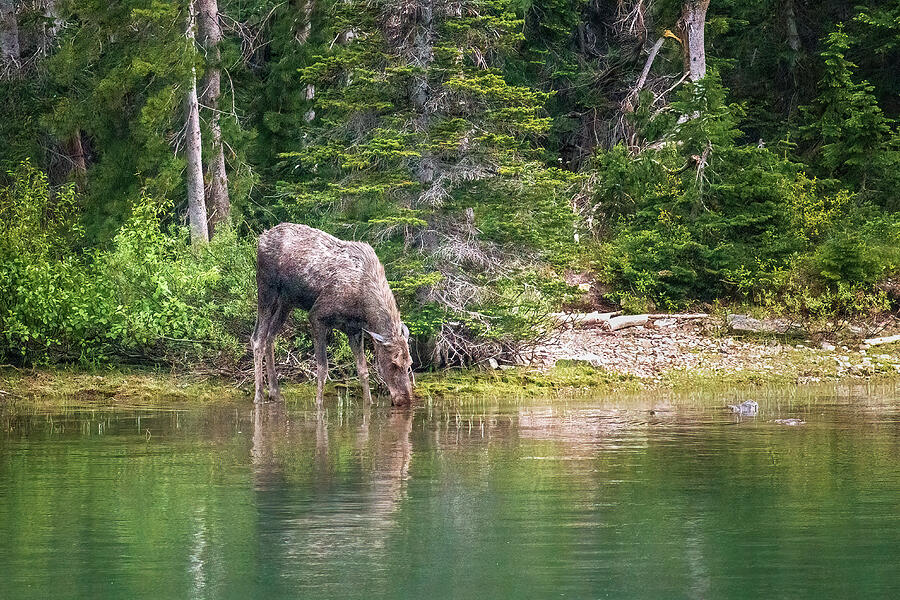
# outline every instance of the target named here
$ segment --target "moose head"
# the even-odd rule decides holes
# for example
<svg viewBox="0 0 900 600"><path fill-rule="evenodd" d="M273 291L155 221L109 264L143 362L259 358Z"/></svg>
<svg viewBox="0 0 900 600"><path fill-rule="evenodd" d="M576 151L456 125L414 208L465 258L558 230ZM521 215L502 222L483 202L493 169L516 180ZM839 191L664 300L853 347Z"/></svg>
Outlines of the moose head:
<svg viewBox="0 0 900 600"><path fill-rule="evenodd" d="M401 322L394 330L384 335L372 331L364 330L373 338L374 344L376 363L381 376L387 386L393 406L408 406L414 397L413 389L412 360L410 356L408 343L409 331L406 325Z"/></svg>

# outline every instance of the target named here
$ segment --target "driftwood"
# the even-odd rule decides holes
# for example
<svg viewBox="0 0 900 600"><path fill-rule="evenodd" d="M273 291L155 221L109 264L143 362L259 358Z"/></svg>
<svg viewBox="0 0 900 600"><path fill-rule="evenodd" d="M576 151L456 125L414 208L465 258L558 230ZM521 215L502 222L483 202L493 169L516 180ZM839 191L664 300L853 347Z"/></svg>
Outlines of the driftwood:
<svg viewBox="0 0 900 600"><path fill-rule="evenodd" d="M795 323L784 319L772 319L760 320L746 315L730 314L727 317L727 324L730 329L734 331L744 332L786 334L800 330Z"/></svg>
<svg viewBox="0 0 900 600"><path fill-rule="evenodd" d="M642 315L636 315L620 316L612 318L607 322L606 328L610 331L615 331L630 327L646 325L649 321L649 315L646 314Z"/></svg>
<svg viewBox="0 0 900 600"><path fill-rule="evenodd" d="M663 313L621 316L621 310L616 312L566 313L554 313L550 315L560 326L586 328L599 326L609 331L614 331L630 327L646 325L652 321L659 321L662 327L672 326L678 321L709 318L707 313Z"/></svg>
<svg viewBox="0 0 900 600"><path fill-rule="evenodd" d="M892 336L865 339L863 343L870 346L874 346L888 344L896 342L900 342L900 335L894 335Z"/></svg>
<svg viewBox="0 0 900 600"><path fill-rule="evenodd" d="M573 327L589 327L601 325L609 321L611 318L621 314L621 310L614 312L608 312L602 313L598 312L584 313L554 313L550 316L561 325Z"/></svg>

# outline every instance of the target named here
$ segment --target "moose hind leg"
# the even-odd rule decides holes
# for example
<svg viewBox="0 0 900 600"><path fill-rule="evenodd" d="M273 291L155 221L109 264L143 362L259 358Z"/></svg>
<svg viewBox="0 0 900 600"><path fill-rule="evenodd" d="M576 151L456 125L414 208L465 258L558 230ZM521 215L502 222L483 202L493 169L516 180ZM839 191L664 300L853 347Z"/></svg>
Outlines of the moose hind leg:
<svg viewBox="0 0 900 600"><path fill-rule="evenodd" d="M265 343L265 357L268 380L269 394L270 399L275 400L281 400L281 392L275 367L274 350L274 342L275 338L281 330L291 310L285 302L279 301L272 317L272 319L266 332Z"/></svg>
<svg viewBox="0 0 900 600"><path fill-rule="evenodd" d="M370 404L372 400L369 385L368 369L364 349L364 337L362 331L348 333L348 341L356 360L357 371L363 395L363 400L366 405Z"/></svg>
<svg viewBox="0 0 900 600"><path fill-rule="evenodd" d="M317 389L316 400L317 408L321 409L323 405L324 387L328 369L327 358L327 337L329 329L324 323L315 318L310 319L313 337L314 352L317 368Z"/></svg>

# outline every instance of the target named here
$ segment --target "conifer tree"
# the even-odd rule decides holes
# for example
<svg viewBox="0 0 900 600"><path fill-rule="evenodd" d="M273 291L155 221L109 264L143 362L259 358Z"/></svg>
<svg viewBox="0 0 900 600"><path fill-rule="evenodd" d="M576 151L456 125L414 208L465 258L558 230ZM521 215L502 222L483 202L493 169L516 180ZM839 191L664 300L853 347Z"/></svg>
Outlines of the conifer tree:
<svg viewBox="0 0 900 600"><path fill-rule="evenodd" d="M819 84L820 93L810 106L804 108L809 123L803 128L809 140L813 142L812 151L817 157L817 162L826 174L833 177L845 177L858 186L865 187L867 178L876 164L878 156L888 150L887 145L892 133L890 122L883 114L873 94L874 88L867 81L855 82L852 76L856 65L845 57L850 45L850 39L843 27L839 27L826 37L822 58L824 62L824 72Z"/></svg>

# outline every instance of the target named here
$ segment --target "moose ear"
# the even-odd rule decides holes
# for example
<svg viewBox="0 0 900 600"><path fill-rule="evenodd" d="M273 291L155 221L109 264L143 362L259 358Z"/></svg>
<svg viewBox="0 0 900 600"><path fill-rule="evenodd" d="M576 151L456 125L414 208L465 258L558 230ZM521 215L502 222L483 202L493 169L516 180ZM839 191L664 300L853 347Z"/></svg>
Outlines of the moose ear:
<svg viewBox="0 0 900 600"><path fill-rule="evenodd" d="M387 343L387 340L381 335L372 331L366 329L362 329L372 337L375 342L383 345Z"/></svg>
<svg viewBox="0 0 900 600"><path fill-rule="evenodd" d="M408 341L410 336L410 333L408 328L406 324L401 322L402 330L403 337Z"/></svg>

